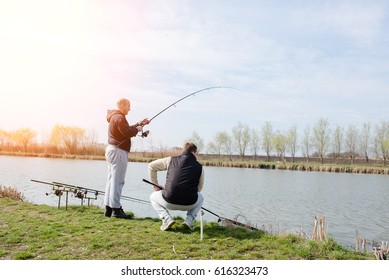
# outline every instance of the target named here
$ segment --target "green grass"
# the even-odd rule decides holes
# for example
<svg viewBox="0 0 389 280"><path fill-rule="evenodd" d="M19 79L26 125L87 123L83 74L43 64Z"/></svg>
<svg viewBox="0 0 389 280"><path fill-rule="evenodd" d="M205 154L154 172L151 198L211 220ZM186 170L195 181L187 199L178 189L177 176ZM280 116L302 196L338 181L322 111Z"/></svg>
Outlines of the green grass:
<svg viewBox="0 0 389 280"><path fill-rule="evenodd" d="M255 232L240 228L226 228L212 222L204 223L204 240L200 240L199 223L192 232L183 226L181 218L176 218L176 223L170 231L162 232L159 228L161 223L159 219L147 218L138 218L127 220L105 217L102 209L92 207L72 206L67 210L44 205L37 205L0 196L0 259L27 260L99 260L103 259L122 260L244 260L263 259L271 260L304 259L346 259L350 260L361 259L375 259L372 253L363 254L350 251L338 245L332 240L321 242L307 240L293 234L281 235L271 235L261 231Z"/></svg>

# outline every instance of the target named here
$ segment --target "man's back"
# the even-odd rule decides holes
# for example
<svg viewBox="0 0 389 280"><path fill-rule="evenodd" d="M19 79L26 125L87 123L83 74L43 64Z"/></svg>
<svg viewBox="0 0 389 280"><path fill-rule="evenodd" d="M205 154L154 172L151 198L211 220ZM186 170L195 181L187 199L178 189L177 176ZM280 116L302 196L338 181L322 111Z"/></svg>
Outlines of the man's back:
<svg viewBox="0 0 389 280"><path fill-rule="evenodd" d="M202 168L201 164L197 161L195 156L191 153L185 152L180 155L181 156L172 157L169 166L167 174L165 188L163 192L163 196L166 201L171 203L183 205L189 205L194 204L197 200L198 194L198 188L200 177L202 172Z"/></svg>

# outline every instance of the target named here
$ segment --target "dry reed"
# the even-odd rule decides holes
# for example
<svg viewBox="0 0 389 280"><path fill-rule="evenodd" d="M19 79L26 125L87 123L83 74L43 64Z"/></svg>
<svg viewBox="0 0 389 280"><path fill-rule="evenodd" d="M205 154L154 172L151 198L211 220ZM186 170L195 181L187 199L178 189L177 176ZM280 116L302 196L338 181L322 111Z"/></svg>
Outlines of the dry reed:
<svg viewBox="0 0 389 280"><path fill-rule="evenodd" d="M389 244L386 240L386 242L382 242L379 247L373 247L373 251L375 256L377 260L388 260L389 258Z"/></svg>
<svg viewBox="0 0 389 280"><path fill-rule="evenodd" d="M25 198L22 193L21 193L14 188L2 186L0 186L0 196L5 197L7 197L14 200L19 201L24 201L25 199Z"/></svg>
<svg viewBox="0 0 389 280"><path fill-rule="evenodd" d="M317 241L325 241L327 240L327 236L325 222L325 218L323 215L320 219L320 223L316 214L314 217L314 226L312 234L311 239Z"/></svg>

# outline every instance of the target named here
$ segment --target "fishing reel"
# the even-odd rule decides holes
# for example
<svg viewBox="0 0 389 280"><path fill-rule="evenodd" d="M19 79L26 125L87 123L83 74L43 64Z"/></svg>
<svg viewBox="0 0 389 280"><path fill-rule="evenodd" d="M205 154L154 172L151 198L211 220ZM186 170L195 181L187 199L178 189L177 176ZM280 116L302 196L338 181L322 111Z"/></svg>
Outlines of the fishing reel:
<svg viewBox="0 0 389 280"><path fill-rule="evenodd" d="M143 128L142 130L138 136L139 136L143 138L144 138L148 136L150 132L149 130L143 131Z"/></svg>
<svg viewBox="0 0 389 280"><path fill-rule="evenodd" d="M63 195L63 191L59 189L55 189L54 194L57 196L62 196ZM48 195L47 192L46 195Z"/></svg>

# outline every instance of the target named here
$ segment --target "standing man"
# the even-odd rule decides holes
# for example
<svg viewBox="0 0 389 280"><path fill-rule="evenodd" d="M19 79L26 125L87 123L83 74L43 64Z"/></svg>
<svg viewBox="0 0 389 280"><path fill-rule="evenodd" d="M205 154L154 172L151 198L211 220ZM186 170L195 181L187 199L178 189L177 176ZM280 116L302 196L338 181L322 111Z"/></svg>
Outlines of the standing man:
<svg viewBox="0 0 389 280"><path fill-rule="evenodd" d="M129 219L133 216L125 214L120 202L122 191L124 185L128 162L128 154L131 148L131 137L136 136L138 132L142 131L142 127L151 122L146 118L133 125L129 125L126 119L126 116L130 110L131 105L128 99L123 98L117 101L117 109L113 110L108 110L107 116L107 120L109 124L108 131L108 145L105 152L106 161L108 162L108 174L106 187L104 201L106 207L105 216L112 217Z"/></svg>
<svg viewBox="0 0 389 280"><path fill-rule="evenodd" d="M176 210L187 211L187 215L184 224L191 229L193 228L195 219L202 206L204 198L200 192L202 189L204 181L204 174L202 166L196 159L197 148L195 144L191 143L186 143L183 150L182 154L178 156L159 159L152 162L148 165L150 179L154 184L158 185L157 172L167 170L165 187L161 189L154 187L155 192L150 195L150 200L153 207L157 212L162 221L160 229L164 231L168 229L175 223L168 210Z"/></svg>

